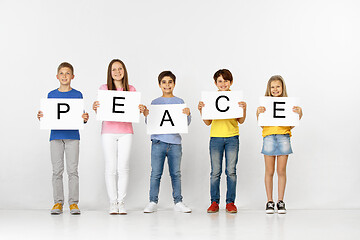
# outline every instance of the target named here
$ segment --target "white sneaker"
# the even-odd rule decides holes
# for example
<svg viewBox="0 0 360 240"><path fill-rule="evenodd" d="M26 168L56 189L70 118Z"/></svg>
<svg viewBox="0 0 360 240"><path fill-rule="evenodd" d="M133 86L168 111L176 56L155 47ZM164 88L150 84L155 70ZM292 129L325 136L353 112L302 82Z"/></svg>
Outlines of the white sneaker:
<svg viewBox="0 0 360 240"><path fill-rule="evenodd" d="M127 213L126 209L125 208L124 202L120 202L118 205L118 213L122 215L126 215Z"/></svg>
<svg viewBox="0 0 360 240"><path fill-rule="evenodd" d="M157 211L157 203L153 202L149 202L145 208L144 211L144 213L152 213Z"/></svg>
<svg viewBox="0 0 360 240"><path fill-rule="evenodd" d="M109 212L110 215L115 215L119 214L119 207L117 202L113 203L110 203Z"/></svg>
<svg viewBox="0 0 360 240"><path fill-rule="evenodd" d="M176 211L184 213L191 213L192 210L188 207L182 202L179 202L175 204L174 209Z"/></svg>

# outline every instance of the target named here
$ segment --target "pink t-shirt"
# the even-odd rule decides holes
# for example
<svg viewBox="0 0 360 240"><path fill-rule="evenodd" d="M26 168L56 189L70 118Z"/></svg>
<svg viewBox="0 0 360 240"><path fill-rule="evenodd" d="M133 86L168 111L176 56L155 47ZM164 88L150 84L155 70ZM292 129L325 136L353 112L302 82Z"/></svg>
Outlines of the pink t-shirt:
<svg viewBox="0 0 360 240"><path fill-rule="evenodd" d="M133 134L133 130L132 123L128 122L121 122L107 121L103 121L102 124L102 129L101 134ZM108 90L107 85L108 84L102 84L99 89L102 90ZM135 93L136 89L131 85L129 85L129 91L134 91ZM121 89L117 89L117 91L123 91L123 88L119 88Z"/></svg>

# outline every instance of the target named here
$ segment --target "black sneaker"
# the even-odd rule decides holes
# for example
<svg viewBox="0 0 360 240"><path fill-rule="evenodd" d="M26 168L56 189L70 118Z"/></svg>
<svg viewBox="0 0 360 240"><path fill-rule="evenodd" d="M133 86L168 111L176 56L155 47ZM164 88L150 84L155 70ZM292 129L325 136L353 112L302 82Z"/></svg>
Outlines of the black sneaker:
<svg viewBox="0 0 360 240"><path fill-rule="evenodd" d="M278 213L281 214L286 214L286 212L285 203L281 200L279 201L278 201L277 205Z"/></svg>
<svg viewBox="0 0 360 240"><path fill-rule="evenodd" d="M266 203L266 213L269 214L274 214L275 212L275 208L274 210L275 206L275 203L272 201L270 201Z"/></svg>

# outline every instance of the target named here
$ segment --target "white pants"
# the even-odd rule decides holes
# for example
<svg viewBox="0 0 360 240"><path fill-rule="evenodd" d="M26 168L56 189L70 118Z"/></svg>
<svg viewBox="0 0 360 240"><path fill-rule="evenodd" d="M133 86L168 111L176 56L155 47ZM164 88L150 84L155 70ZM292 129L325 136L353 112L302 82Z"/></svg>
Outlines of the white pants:
<svg viewBox="0 0 360 240"><path fill-rule="evenodd" d="M127 192L128 181L129 177L129 159L131 147L132 139L132 134L102 134L102 142L105 159L105 181L110 203L120 202L124 202L125 197Z"/></svg>

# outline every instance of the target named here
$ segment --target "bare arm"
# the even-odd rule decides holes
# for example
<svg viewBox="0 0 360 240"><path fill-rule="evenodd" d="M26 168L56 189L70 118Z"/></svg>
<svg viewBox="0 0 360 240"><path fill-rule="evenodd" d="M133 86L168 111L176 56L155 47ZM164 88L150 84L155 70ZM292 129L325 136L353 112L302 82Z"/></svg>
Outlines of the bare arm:
<svg viewBox="0 0 360 240"><path fill-rule="evenodd" d="M87 123L89 119L89 114L85 112L85 113L82 114L82 117L84 121L84 123Z"/></svg>
<svg viewBox="0 0 360 240"><path fill-rule="evenodd" d="M299 114L299 121L301 119L303 115L302 110L302 108L298 106L294 106L293 108L293 112L294 112Z"/></svg>
<svg viewBox="0 0 360 240"><path fill-rule="evenodd" d="M187 115L187 122L189 126L191 122L191 113L189 108L184 108L182 112Z"/></svg>
<svg viewBox="0 0 360 240"><path fill-rule="evenodd" d="M95 101L93 104L93 109L97 114L97 109L100 105L99 101Z"/></svg>
<svg viewBox="0 0 360 240"><path fill-rule="evenodd" d="M298 106L294 106L293 108L293 112L297 113L298 115L299 113L299 120L302 118L303 114L302 112L302 108ZM295 126L291 126L290 129L293 129L294 127Z"/></svg>
<svg viewBox="0 0 360 240"><path fill-rule="evenodd" d="M261 106L257 108L256 117L257 115L257 121L260 113L264 113L266 110L266 108L262 106ZM263 126L260 127L263 128Z"/></svg>
<svg viewBox="0 0 360 240"><path fill-rule="evenodd" d="M199 109L201 116L202 114L202 109L205 105L204 102L200 101L198 105L198 111ZM203 121L207 126L211 125L212 121L213 120L203 120Z"/></svg>
<svg viewBox="0 0 360 240"><path fill-rule="evenodd" d="M144 116L147 117L149 113L149 111L145 105L141 104L139 106L140 113L143 113Z"/></svg>
<svg viewBox="0 0 360 240"><path fill-rule="evenodd" d="M37 114L37 117L39 121L40 121L40 120L43 116L43 112L39 110Z"/></svg>
<svg viewBox="0 0 360 240"><path fill-rule="evenodd" d="M240 106L243 110L243 117L239 118L237 118L237 121L241 124L243 124L245 122L246 116L246 112L247 106L246 102L242 102L244 101L237 103L239 104L239 108Z"/></svg>

